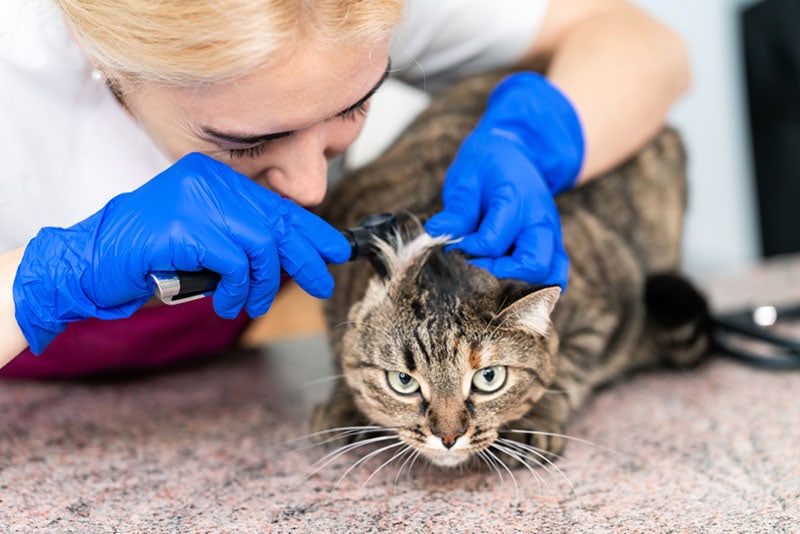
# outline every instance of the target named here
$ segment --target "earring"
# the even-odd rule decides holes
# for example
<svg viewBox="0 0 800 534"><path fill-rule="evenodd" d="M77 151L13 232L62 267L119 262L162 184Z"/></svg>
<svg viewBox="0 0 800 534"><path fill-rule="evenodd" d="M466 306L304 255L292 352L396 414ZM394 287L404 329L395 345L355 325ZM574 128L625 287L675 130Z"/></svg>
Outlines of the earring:
<svg viewBox="0 0 800 534"><path fill-rule="evenodd" d="M90 72L90 77L93 82L97 84L105 84L106 80L106 75L99 69L95 68Z"/></svg>

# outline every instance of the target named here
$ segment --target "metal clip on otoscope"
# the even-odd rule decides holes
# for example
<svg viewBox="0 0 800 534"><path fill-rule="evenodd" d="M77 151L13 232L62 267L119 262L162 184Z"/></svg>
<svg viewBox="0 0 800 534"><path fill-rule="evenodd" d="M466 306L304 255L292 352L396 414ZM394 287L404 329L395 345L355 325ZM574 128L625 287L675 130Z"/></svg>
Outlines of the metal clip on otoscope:
<svg viewBox="0 0 800 534"><path fill-rule="evenodd" d="M215 290L221 278L218 273L206 269L199 271L158 271L149 274L155 283L155 295L163 302L167 304L176 304L186 302L207 296ZM382 265L376 258L373 238L387 239L396 231L397 225L396 215L389 213L380 213L368 217L362 220L359 226L343 230L342 235L349 241L352 252L348 261L361 257L366 257L370 259L377 270L381 271Z"/></svg>

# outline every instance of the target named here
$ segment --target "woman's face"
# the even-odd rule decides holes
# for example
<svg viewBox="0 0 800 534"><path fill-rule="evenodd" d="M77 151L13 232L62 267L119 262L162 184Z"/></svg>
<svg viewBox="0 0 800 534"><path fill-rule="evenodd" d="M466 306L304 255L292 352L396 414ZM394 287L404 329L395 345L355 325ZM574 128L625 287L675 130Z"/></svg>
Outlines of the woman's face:
<svg viewBox="0 0 800 534"><path fill-rule="evenodd" d="M171 158L177 159L190 152L201 152L227 164L266 187L305 206L314 206L324 198L327 182L327 160L343 152L355 139L363 127L369 97L380 85L388 73L388 42L372 47L345 49L306 49L275 65L230 82L193 89L180 89L152 84L142 84L132 87L121 86L128 109L145 128L157 145Z"/></svg>

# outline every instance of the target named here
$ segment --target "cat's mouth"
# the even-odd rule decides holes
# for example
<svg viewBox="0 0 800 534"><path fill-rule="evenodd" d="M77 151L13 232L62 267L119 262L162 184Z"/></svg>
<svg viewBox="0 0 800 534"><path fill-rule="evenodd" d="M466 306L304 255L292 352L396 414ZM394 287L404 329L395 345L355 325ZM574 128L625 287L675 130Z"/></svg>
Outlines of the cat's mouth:
<svg viewBox="0 0 800 534"><path fill-rule="evenodd" d="M443 440L439 437L431 435L427 438L421 451L430 462L436 465L444 467L453 467L461 464L468 460L475 454L475 450L467 436L460 436L449 446L445 446Z"/></svg>

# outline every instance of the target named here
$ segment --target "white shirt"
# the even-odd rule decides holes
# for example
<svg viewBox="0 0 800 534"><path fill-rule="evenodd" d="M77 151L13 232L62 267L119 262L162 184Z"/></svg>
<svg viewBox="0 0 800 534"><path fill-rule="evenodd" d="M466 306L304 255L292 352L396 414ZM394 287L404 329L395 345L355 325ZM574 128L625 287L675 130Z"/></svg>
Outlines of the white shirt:
<svg viewBox="0 0 800 534"><path fill-rule="evenodd" d="M171 164L102 83L92 81L91 66L68 35L57 8L48 0L1 0L0 5L0 203L0 252L23 245L44 226L71 226L94 213L116 194L135 189ZM404 21L390 48L394 75L427 90L437 90L455 77L513 63L532 42L548 6L545 0L409 0Z"/></svg>

